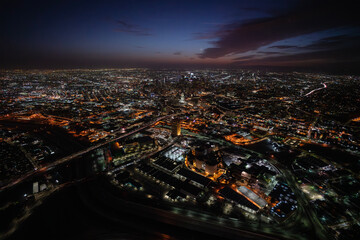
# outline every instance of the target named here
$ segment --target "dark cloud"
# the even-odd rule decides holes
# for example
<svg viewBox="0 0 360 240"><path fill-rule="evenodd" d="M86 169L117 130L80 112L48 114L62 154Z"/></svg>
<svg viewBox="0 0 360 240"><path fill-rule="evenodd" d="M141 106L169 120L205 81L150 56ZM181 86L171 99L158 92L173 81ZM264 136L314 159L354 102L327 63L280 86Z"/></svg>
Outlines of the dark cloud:
<svg viewBox="0 0 360 240"><path fill-rule="evenodd" d="M341 35L330 37L324 38L307 46L301 47L301 49L314 50L340 49L343 48L355 47L359 45L360 39L360 29L357 34L359 35Z"/></svg>
<svg viewBox="0 0 360 240"><path fill-rule="evenodd" d="M127 33L139 36L149 36L153 35L149 33L148 30L143 28L138 25L131 24L121 20L118 20L117 22L116 20L117 26L115 29L116 32L120 32Z"/></svg>
<svg viewBox="0 0 360 240"><path fill-rule="evenodd" d="M303 67L309 69L320 69L326 71L333 71L354 72L359 73L360 59L360 46L355 47L353 46L348 48L336 49L331 49L324 51L303 52L298 54L277 56L270 56L266 58L260 59L250 59L237 58L235 64L238 64L242 66L286 66L290 66Z"/></svg>
<svg viewBox="0 0 360 240"><path fill-rule="evenodd" d="M359 44L360 40L360 28L358 31L348 35L344 34L328 37L323 38L310 44L306 46L281 45L269 47L269 49L275 49L282 50L287 49L298 50L305 51L303 50L312 51L322 51L332 49L339 49L346 48L355 47Z"/></svg>
<svg viewBox="0 0 360 240"><path fill-rule="evenodd" d="M257 53L268 55L282 54L282 52L267 51L260 51Z"/></svg>
<svg viewBox="0 0 360 240"><path fill-rule="evenodd" d="M282 49L288 49L295 48L298 46L286 45L280 45L276 46L273 46L268 48Z"/></svg>
<svg viewBox="0 0 360 240"><path fill-rule="evenodd" d="M321 39L306 46L296 47L295 45L290 47L298 51L298 53L289 54L283 52L257 52L265 54L259 58L256 53L246 57L246 56L239 57L234 59L236 64L240 64L243 66L289 66L304 67L310 69L316 68L325 71L340 71L345 72L347 71L357 73L359 72L360 60L360 35L337 35L339 36L328 37ZM282 49L282 46L278 47L277 49ZM274 56L275 53L278 53L278 56ZM271 49L275 49L275 47L271 47Z"/></svg>
<svg viewBox="0 0 360 240"><path fill-rule="evenodd" d="M219 39L213 42L214 47L205 49L200 55L201 58L218 58L229 54L240 53L258 49L259 47L267 45L277 41L333 28L347 26L358 27L360 22L354 3L346 0L341 2L329 0L331 1L303 1L303 6L296 11L289 11L290 13L267 18L262 18L240 23L233 23L223 27L224 28L214 33ZM203 36L212 36L208 34Z"/></svg>
<svg viewBox="0 0 360 240"><path fill-rule="evenodd" d="M178 52L174 52L173 55L181 55L183 53L180 51L176 51Z"/></svg>
<svg viewBox="0 0 360 240"><path fill-rule="evenodd" d="M118 20L117 23L122 26L126 28L132 28L137 27L135 25L131 24L128 23L120 20Z"/></svg>
<svg viewBox="0 0 360 240"><path fill-rule="evenodd" d="M238 57L235 59L233 60L249 60L254 58L256 56L254 55L250 55L248 56L244 56Z"/></svg>

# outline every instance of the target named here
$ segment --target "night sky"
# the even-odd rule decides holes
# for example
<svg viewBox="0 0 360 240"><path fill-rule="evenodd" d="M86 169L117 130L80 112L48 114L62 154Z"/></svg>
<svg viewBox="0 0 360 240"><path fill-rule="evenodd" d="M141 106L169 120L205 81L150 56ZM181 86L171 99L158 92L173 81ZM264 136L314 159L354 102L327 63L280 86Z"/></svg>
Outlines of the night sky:
<svg viewBox="0 0 360 240"><path fill-rule="evenodd" d="M208 67L237 67L311 69L345 72L360 72L360 12L354 1L278 0L194 1L162 1L158 0L130 1L19 1L13 0L0 3L0 24L1 28L0 47L0 68L57 68L146 66L167 67L181 66Z"/></svg>

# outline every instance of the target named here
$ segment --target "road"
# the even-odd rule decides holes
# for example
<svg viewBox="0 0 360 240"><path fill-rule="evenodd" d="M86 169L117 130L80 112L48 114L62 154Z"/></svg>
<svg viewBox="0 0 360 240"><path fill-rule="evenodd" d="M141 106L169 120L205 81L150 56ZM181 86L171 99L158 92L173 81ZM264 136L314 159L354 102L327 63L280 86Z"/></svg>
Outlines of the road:
<svg viewBox="0 0 360 240"><path fill-rule="evenodd" d="M324 83L320 83L324 86L323 87L315 89L304 95L305 96L311 95L312 94L317 91L327 88L327 85Z"/></svg>
<svg viewBox="0 0 360 240"><path fill-rule="evenodd" d="M222 239L266 239L270 240L289 239L297 239L293 236L285 237L265 232L261 232L257 229L253 231L248 229L244 226L242 227L238 224L231 224L234 222L239 222L227 218L215 217L196 211L190 211L179 208L174 208L169 211L158 207L140 204L130 198L124 199L119 195L110 189L114 186L109 187L98 182L98 186L93 184L80 189L80 195L87 207L101 216L107 219L121 224L121 225L140 226L142 230L148 229L152 232L159 226L160 222L168 225L172 225L181 229L194 231L202 233L206 236L220 237ZM161 206L160 201L157 206ZM123 216L126 216L125 220Z"/></svg>
<svg viewBox="0 0 360 240"><path fill-rule="evenodd" d="M59 165L74 159L82 155L90 152L96 149L104 146L114 141L127 137L145 129L155 124L157 122L177 115L179 114L172 114L170 115L166 115L158 118L151 122L146 124L141 127L129 132L108 140L80 151L59 159L41 168L38 168L32 171L25 174L19 178L12 182L0 188L0 192L6 189L14 186L35 175L40 173L44 173L50 170ZM119 132L115 132L108 136L114 136Z"/></svg>
<svg viewBox="0 0 360 240"><path fill-rule="evenodd" d="M278 162L270 158L267 160L277 168L280 169L286 180L289 186L294 193L297 200L299 209L297 209L298 213L301 209L302 213L291 223L287 222L288 226L293 224L295 222L299 224L304 224L306 228L312 228L318 239L328 239L327 232L323 225L320 222L316 215L314 207L309 202L302 191L298 188L296 179L294 175L288 169ZM287 227L286 225L283 227Z"/></svg>
<svg viewBox="0 0 360 240"><path fill-rule="evenodd" d="M0 240L6 239L12 235L24 221L26 221L36 209L37 208L41 206L45 200L55 192L57 192L64 188L69 186L72 185L82 183L91 180L93 180L95 176L93 175L94 176L90 176L83 178L75 180L61 184L55 187L51 187L50 190L34 194L34 197L36 194L36 200L34 204L32 205L28 205L24 210L24 214L20 216L17 216L11 220L10 227L6 232L2 232L0 235ZM0 210L8 207L12 205L12 204L16 205L18 203L14 202L10 202L7 206L1 208Z"/></svg>

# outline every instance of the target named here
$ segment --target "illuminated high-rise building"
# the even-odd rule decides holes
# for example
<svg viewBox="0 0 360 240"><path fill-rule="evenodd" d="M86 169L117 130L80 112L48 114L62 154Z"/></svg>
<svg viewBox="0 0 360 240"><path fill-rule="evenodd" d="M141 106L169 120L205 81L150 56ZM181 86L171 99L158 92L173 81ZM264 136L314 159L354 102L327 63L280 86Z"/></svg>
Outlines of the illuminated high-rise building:
<svg viewBox="0 0 360 240"><path fill-rule="evenodd" d="M181 134L181 121L178 119L174 119L172 122L172 135L173 137L180 136Z"/></svg>

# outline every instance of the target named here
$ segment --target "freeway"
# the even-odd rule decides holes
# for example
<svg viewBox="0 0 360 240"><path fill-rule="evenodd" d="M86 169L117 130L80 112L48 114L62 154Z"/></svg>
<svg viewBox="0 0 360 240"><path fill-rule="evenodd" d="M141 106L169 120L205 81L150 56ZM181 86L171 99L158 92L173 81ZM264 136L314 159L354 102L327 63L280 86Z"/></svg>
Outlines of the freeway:
<svg viewBox="0 0 360 240"><path fill-rule="evenodd" d="M248 229L244 226L237 226L238 220L232 220L227 218L211 216L201 211L190 211L186 209L178 208L173 208L169 210L162 209L160 206L166 208L164 204L156 200L156 205L145 205L133 200L128 194L126 199L120 195L114 187L108 183L102 181L98 181L93 184L83 185L79 190L79 194L86 206L97 214L109 220L125 226L140 227L142 231L146 229L151 232L162 224L166 224L168 230L170 225L181 229L177 231L187 231L189 230L199 232L203 237L208 236L224 239L245 239L243 240L258 239L276 240L285 239L296 239L296 236L286 236L264 232L257 229Z"/></svg>
<svg viewBox="0 0 360 240"><path fill-rule="evenodd" d="M31 205L28 205L24 210L24 214L17 216L16 216L12 219L10 224L10 228L4 232L1 232L0 236L0 240L4 240L8 238L17 230L19 226L29 218L35 210L36 208L40 207L47 198L53 194L53 193L58 192L62 189L68 187L72 185L83 183L90 180L93 180L98 174L74 180L69 182L63 183L55 187L50 187L49 189L51 190L36 193L34 196L36 199L35 203ZM8 207L12 205L16 205L19 203L17 202L11 202L6 206L2 207L0 210L2 209L6 209Z"/></svg>
<svg viewBox="0 0 360 240"><path fill-rule="evenodd" d="M293 192L294 192L299 204L303 209L303 210L306 215L307 219L303 219L303 221L308 223L313 229L318 239L328 239L327 232L326 234L326 230L324 227L320 222L315 212L314 206L312 206L306 198L301 190L297 187L296 180L292 173L288 170L283 170L283 174L284 174L288 182L292 187Z"/></svg>
<svg viewBox="0 0 360 240"><path fill-rule="evenodd" d="M311 228L314 233L317 239L328 239L327 232L323 225L320 222L316 215L314 207L309 202L302 191L298 187L298 185L294 175L280 163L273 159L269 158L269 162L275 166L275 167L280 169L286 180L289 186L294 193L298 202L299 209L297 210L300 211L301 209L301 214L299 214L293 222L294 223L295 221L301 226L300 224L304 224L306 228ZM288 222L284 225L284 229L285 228L289 227L289 223L291 226L292 224Z"/></svg>
<svg viewBox="0 0 360 240"><path fill-rule="evenodd" d="M153 121L142 126L134 130L116 137L114 136L119 132L115 132L110 135L115 137L103 142L95 145L80 151L59 159L41 168L37 168L32 171L25 174L19 178L4 186L0 187L0 192L6 189L14 186L35 175L40 173L44 173L47 172L57 166L64 163L74 159L82 155L104 146L114 141L127 137L145 129L153 125L159 121L172 117L173 117L180 114L179 113L175 114L167 115L159 117Z"/></svg>
<svg viewBox="0 0 360 240"><path fill-rule="evenodd" d="M313 93L320 90L327 88L327 85L324 83L320 83L324 86L323 87L315 89L304 95L305 96L311 95Z"/></svg>

